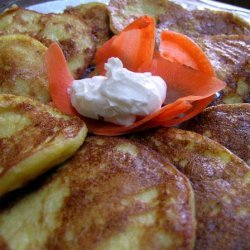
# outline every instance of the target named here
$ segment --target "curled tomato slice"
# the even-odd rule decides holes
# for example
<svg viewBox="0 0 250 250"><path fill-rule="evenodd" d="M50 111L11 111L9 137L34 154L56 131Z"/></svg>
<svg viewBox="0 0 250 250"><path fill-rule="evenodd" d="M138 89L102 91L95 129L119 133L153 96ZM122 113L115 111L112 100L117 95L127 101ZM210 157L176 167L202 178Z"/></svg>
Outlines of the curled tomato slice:
<svg viewBox="0 0 250 250"><path fill-rule="evenodd" d="M56 108L65 113L69 115L77 114L77 113L71 104L70 98L68 90L72 83L73 83L74 79L70 72L68 67L67 62L61 49L58 44L54 42L49 47L45 55L45 62L49 83L49 89L52 100Z"/></svg>
<svg viewBox="0 0 250 250"><path fill-rule="evenodd" d="M143 16L131 24L120 33L109 40L97 51L95 60L96 62L96 72L100 74L104 74L104 63L111 57L118 57L123 63L125 67L134 72L150 72L154 75L160 76L166 81L168 90L166 100L166 102L161 109L154 113L144 117L138 117L137 121L130 126L126 127L84 117L82 117L86 123L90 132L100 135L107 135L111 136L134 132L136 131L159 126L173 126L193 117L202 111L213 100L215 93L227 86L224 82L216 78L213 68L209 60L201 49L190 39L182 34L170 31L163 31L161 37L160 51L155 51L155 26L154 19L147 16ZM70 114L75 114L75 111L71 105L68 90L73 81L63 54L58 45L52 44L49 48L46 54L46 61L51 95L54 103L61 111Z"/></svg>
<svg viewBox="0 0 250 250"><path fill-rule="evenodd" d="M136 20L131 24L124 29L120 34L114 36L101 47L97 51L95 59L97 63L97 71L101 74L105 74L104 65L110 57L118 57L123 63L124 67L132 71L136 71L143 63L148 65L151 63L153 56L155 44L155 22L153 18L148 16L143 16Z"/></svg>

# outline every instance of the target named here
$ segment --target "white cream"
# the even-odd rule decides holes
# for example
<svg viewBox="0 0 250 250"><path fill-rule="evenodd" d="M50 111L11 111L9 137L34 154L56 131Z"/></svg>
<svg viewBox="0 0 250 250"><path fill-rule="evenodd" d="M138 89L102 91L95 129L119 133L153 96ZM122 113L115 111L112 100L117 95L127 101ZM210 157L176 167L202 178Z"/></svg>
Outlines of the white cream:
<svg viewBox="0 0 250 250"><path fill-rule="evenodd" d="M122 62L117 58L110 58L105 65L106 72L106 76L97 76L74 81L70 91L71 99L72 104L80 114L86 117L97 119L102 118L106 121L121 125L128 126L135 122L137 116L145 116L154 112L160 109L166 97L166 93L167 89L165 81L161 77L155 76L148 72L146 73L136 73L123 68Z"/></svg>

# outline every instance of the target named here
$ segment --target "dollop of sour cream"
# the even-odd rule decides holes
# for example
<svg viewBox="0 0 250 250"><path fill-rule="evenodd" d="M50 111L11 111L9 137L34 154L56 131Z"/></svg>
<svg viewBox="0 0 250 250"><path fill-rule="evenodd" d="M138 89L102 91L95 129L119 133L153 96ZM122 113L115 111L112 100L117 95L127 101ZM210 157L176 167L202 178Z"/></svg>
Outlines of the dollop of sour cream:
<svg viewBox="0 0 250 250"><path fill-rule="evenodd" d="M134 123L137 116L146 116L160 109L166 97L166 93L167 89L165 81L160 76L152 76L151 72L141 73L136 73L123 68L122 62L117 58L111 57L105 65L106 72L106 76L97 76L74 81L70 90L71 102L77 111L83 116L95 119L104 119L105 121L120 125L128 126Z"/></svg>

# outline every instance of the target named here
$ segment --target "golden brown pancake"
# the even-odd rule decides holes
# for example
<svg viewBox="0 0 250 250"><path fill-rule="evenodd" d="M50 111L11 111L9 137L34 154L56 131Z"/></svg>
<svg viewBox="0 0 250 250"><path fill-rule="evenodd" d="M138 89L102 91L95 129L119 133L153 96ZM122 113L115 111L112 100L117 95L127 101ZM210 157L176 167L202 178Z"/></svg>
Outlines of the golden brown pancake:
<svg viewBox="0 0 250 250"><path fill-rule="evenodd" d="M77 17L69 14L43 14L20 8L13 8L0 15L0 33L2 35L19 33L23 34L27 34L37 39L46 46L55 41L59 43L62 48L68 62L70 70L75 78L80 78L90 63L94 55L95 47L96 46L92 36L90 27Z"/></svg>
<svg viewBox="0 0 250 250"><path fill-rule="evenodd" d="M195 235L194 203L192 189L188 179L157 153L137 143L120 138L104 137L88 137L81 149L52 176L42 184L39 188L8 206L1 205L0 220L0 245L5 245L12 249L20 250L29 249L82 249L188 249L192 249Z"/></svg>
<svg viewBox="0 0 250 250"><path fill-rule="evenodd" d="M218 35L222 34L229 35L235 34L236 35L250 35L250 24L246 21L239 17L229 12L206 10L194 10L190 11L185 9L180 6L175 5L171 4L169 9L164 14L159 17L158 28L160 30L167 29L176 31L184 34L192 38L201 36L202 35Z"/></svg>
<svg viewBox="0 0 250 250"><path fill-rule="evenodd" d="M151 0L127 0L123 1L119 0L110 0L108 7L111 19L111 28L114 33L118 33L126 27L130 23L140 16L145 15L149 15L155 18L159 31L161 30L168 29L180 32L191 37L197 37L201 35L231 34L250 34L250 24L229 12L219 12L208 10L188 10L177 4L167 0L159 0L155 1Z"/></svg>
<svg viewBox="0 0 250 250"><path fill-rule="evenodd" d="M0 15L0 35L13 34L26 34L31 36L35 36L41 29L39 22L40 18L41 18L42 14L34 11L25 10L25 9L15 6L8 9L2 13Z"/></svg>
<svg viewBox="0 0 250 250"><path fill-rule="evenodd" d="M25 97L10 95L0 95L0 185L0 196L10 191L20 187L49 169L64 161L72 155L80 146L83 142L87 132L85 124L77 117L69 117L50 107L34 100Z"/></svg>
<svg viewBox="0 0 250 250"><path fill-rule="evenodd" d="M174 165L190 179L194 190L196 207L197 228L196 249L250 249L250 243L249 239L250 227L250 167L239 158L218 143L206 137L193 132L186 131L174 128L169 129L163 128L149 133L144 133L137 137L137 140L161 153L165 157L171 161Z"/></svg>
<svg viewBox="0 0 250 250"><path fill-rule="evenodd" d="M223 145L228 149L245 161L250 165L250 104L245 103L243 104L227 104L210 107L204 110L200 115L196 117L192 120L187 123L186 129L202 134L218 142Z"/></svg>
<svg viewBox="0 0 250 250"><path fill-rule="evenodd" d="M196 41L207 55L213 65L218 77L223 80L227 83L227 87L220 92L220 96L216 100L214 104L227 103L225 104L235 103L250 102L250 40L250 36L244 36L234 35L230 36L222 35L216 36L209 36L197 38Z"/></svg>
<svg viewBox="0 0 250 250"><path fill-rule="evenodd" d="M169 6L174 6L177 4L164 0L110 0L108 6L109 13L110 17L110 27L113 32L117 34L122 31L125 27L131 23L140 16L147 15L154 17L156 21L158 20L160 15L166 12Z"/></svg>
<svg viewBox="0 0 250 250"><path fill-rule="evenodd" d="M76 15L81 19L87 24L91 27L91 30L95 41L97 45L97 47L99 47L105 43L105 42L111 38L112 34L112 33L109 27L109 18L108 14L107 5L106 4L94 2L95 3L92 3L82 4L75 7L67 8L64 12L69 14Z"/></svg>
<svg viewBox="0 0 250 250"><path fill-rule="evenodd" d="M45 46L38 41L28 36L24 35L7 35L5 36L0 36L0 93L20 95L32 98L42 102L43 103L47 103L51 100L49 92L47 75L45 70L44 63L44 56L47 49Z"/></svg>

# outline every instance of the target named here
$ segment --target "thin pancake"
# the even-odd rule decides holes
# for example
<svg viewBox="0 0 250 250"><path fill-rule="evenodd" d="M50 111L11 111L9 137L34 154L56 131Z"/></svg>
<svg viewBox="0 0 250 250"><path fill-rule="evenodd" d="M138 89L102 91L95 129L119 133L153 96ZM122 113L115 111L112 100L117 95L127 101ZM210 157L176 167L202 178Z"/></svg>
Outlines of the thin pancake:
<svg viewBox="0 0 250 250"><path fill-rule="evenodd" d="M69 158L80 146L83 142L87 131L85 124L77 117L72 117L66 116L51 107L25 97L10 95L0 95L0 185L0 196L10 191L22 186L32 179L44 172Z"/></svg>
<svg viewBox="0 0 250 250"><path fill-rule="evenodd" d="M47 75L45 70L44 63L44 55L47 49L45 46L38 41L28 36L22 35L8 35L4 36L0 36L0 93L19 95L25 96L34 99L41 101L43 103L47 103L51 100L49 92Z"/></svg>
<svg viewBox="0 0 250 250"><path fill-rule="evenodd" d="M220 92L220 96L216 100L214 104L227 103L225 104L235 103L250 102L250 36L246 36L234 35L230 36L222 35L216 36L209 36L197 38L196 41L201 47L207 55L213 65L218 77L223 80L227 83L227 87Z"/></svg>
<svg viewBox="0 0 250 250"><path fill-rule="evenodd" d="M85 4L82 4L75 7L67 8L64 12L69 14L76 15L84 21L84 23L88 24L91 28L92 33L97 46L98 47L99 47L105 43L103 42L105 42L111 38L112 34L112 33L109 27L109 18L108 14L107 5L102 3L89 3Z"/></svg>
<svg viewBox="0 0 250 250"><path fill-rule="evenodd" d="M186 128L193 131L206 136L218 142L223 145L250 165L250 104L227 104L210 107L204 110L199 116L188 122Z"/></svg>
<svg viewBox="0 0 250 250"><path fill-rule="evenodd" d="M0 245L6 245L11 249L72 249L76 250L97 249L192 249L195 235L194 204L192 189L187 178L179 172L154 151L148 149L142 145L124 139L108 137L88 137L83 146L72 159L67 162L37 190L19 200L14 204L4 208L2 203L2 210L0 214Z"/></svg>
<svg viewBox="0 0 250 250"><path fill-rule="evenodd" d="M153 148L171 161L181 171L191 180L194 189L196 206L197 230L196 249L209 249L213 250L230 249L250 249L250 243L249 239L250 231L250 167L239 158L218 143L203 136L195 133L174 128L169 129L163 128L154 132L138 136L137 140L146 145Z"/></svg>
<svg viewBox="0 0 250 250"><path fill-rule="evenodd" d="M45 45L47 46L54 41L58 42L62 48L68 62L70 70L75 78L80 78L83 74L83 73L89 65L94 55L95 47L96 46L89 26L77 17L69 14L43 14L20 8L13 8L0 15L0 33L1 35L20 33L29 35L37 39Z"/></svg>

